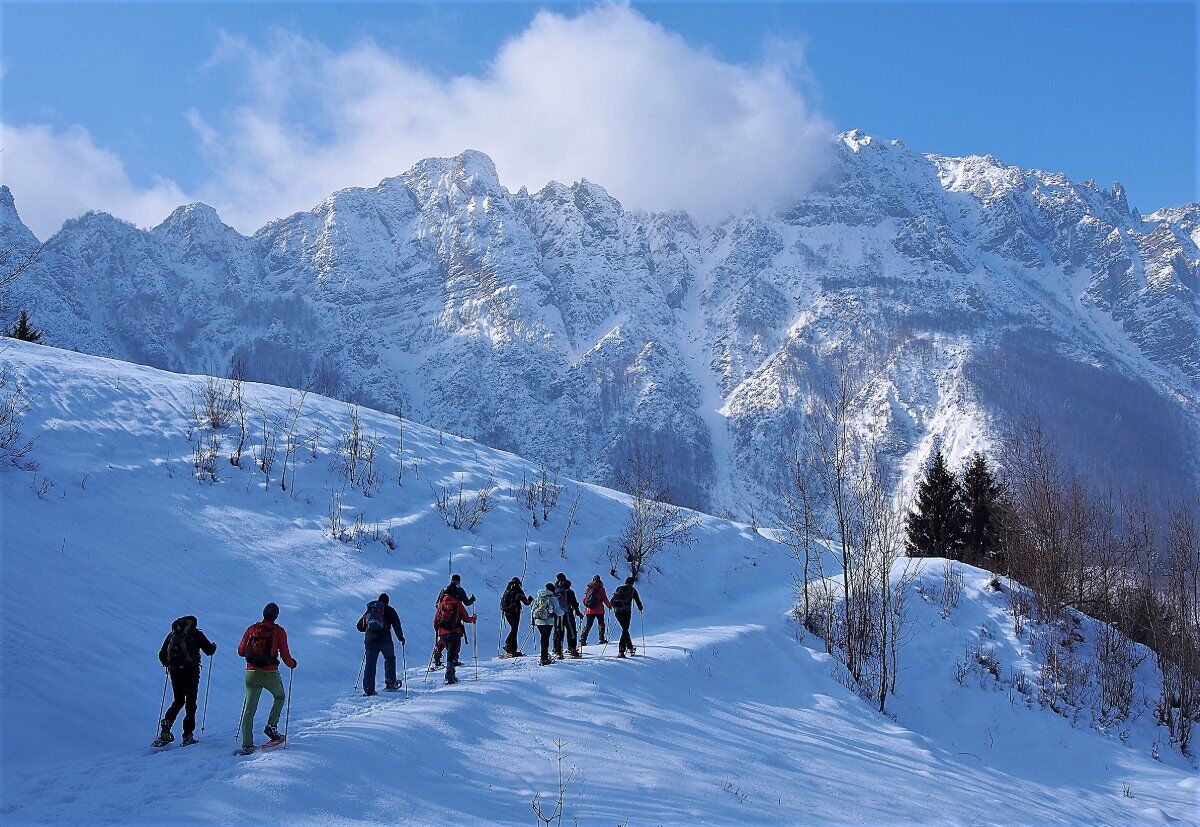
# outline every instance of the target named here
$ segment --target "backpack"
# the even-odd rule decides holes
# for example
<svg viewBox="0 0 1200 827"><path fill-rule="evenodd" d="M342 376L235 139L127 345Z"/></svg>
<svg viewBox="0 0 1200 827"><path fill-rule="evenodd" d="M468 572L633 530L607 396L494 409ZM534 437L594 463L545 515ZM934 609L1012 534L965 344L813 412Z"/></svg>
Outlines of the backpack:
<svg viewBox="0 0 1200 827"><path fill-rule="evenodd" d="M448 630L457 628L460 625L457 611L458 601L451 595L447 593L439 603L435 614L434 623L436 630Z"/></svg>
<svg viewBox="0 0 1200 827"><path fill-rule="evenodd" d="M377 600L369 603L367 607L365 618L365 627L368 632L376 632L385 631L387 627L386 618L387 605Z"/></svg>
<svg viewBox="0 0 1200 827"><path fill-rule="evenodd" d="M518 607L520 600L517 594L519 587L514 584L507 586L500 603L500 607L502 611L508 613L513 611Z"/></svg>
<svg viewBox="0 0 1200 827"><path fill-rule="evenodd" d="M199 662L198 653L190 644L191 632L195 629L193 619L189 617L182 617L173 622L167 646L167 655L168 667L172 669L186 668L194 665Z"/></svg>
<svg viewBox="0 0 1200 827"><path fill-rule="evenodd" d="M556 598L550 593L538 595L533 605L531 613L534 620L546 623L552 623L556 616L552 603Z"/></svg>
<svg viewBox="0 0 1200 827"><path fill-rule="evenodd" d="M584 607L588 609L596 609L601 603L599 592L602 587L600 584L592 583L586 588L583 603Z"/></svg>
<svg viewBox="0 0 1200 827"><path fill-rule="evenodd" d="M249 666L256 668L263 668L278 665L278 661L273 655L275 633L275 627L264 622L259 622L250 627L250 636L247 641L244 656Z"/></svg>
<svg viewBox="0 0 1200 827"><path fill-rule="evenodd" d="M633 601L632 595L633 591L632 587L626 585L622 585L615 590L610 600L614 610L629 611L632 605Z"/></svg>

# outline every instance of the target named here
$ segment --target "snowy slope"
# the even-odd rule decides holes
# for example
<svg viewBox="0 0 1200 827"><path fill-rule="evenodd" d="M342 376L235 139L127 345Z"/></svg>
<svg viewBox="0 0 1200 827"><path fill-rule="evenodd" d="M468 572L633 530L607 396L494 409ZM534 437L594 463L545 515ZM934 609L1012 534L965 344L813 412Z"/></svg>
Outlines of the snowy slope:
<svg viewBox="0 0 1200 827"><path fill-rule="evenodd" d="M504 189L489 158L477 152L427 160L373 188L342 190L315 207L241 236L204 205L181 206L154 229L142 230L96 212L67 222L16 287L8 312L27 306L51 344L175 370L228 374L232 360L244 363L250 378L296 387L313 378L331 395L354 399L544 462L582 479L607 485L638 443L666 457L675 499L717 513L747 514L771 501L783 443L806 396L839 354L874 366L860 419L882 437L899 473L919 467L936 441L946 443L955 463L1018 416L1040 413L1081 468L1098 477L1165 490L1196 489L1200 474L1200 255L1195 204L1143 217L1129 207L1122 189L1010 166L990 156L928 156L855 130L837 137L828 172L814 191L778 213L738 215L705 227L683 213L645 215L627 211L596 183L551 184L536 193ZM24 250L37 243L18 217L12 194L0 187L0 244Z"/></svg>
<svg viewBox="0 0 1200 827"><path fill-rule="evenodd" d="M742 525L705 517L693 550L668 553L645 585L648 657L619 662L593 645L585 659L548 667L494 660L498 589L521 568L526 535L532 547L527 585L565 569L577 584L606 569L604 550L628 513L620 494L571 482L563 500L580 502L564 560L559 551L567 504L537 530L504 491L532 466L518 458L410 423L406 430L406 461L418 465L398 487L391 457L376 497L345 493L348 520L358 508L396 532L394 552L374 541L357 548L325 534L331 491L339 488L328 455L348 420L345 404L310 396L300 430L323 428L319 458L301 452L297 497L263 488L259 473L222 462L215 485L192 480L185 411L198 378L12 342L0 359L32 392L28 431L39 438L37 473L0 473L0 779L4 822L300 821L330 823L530 823L529 798L554 792L553 741L561 739L577 771L567 795L566 818L584 824L741 824L884 821L1129 823L1196 819L1196 783L1190 765L1168 751L1155 763L1144 726L1127 743L1039 709L1013 708L1004 695L956 685L946 651L959 652L982 618L998 611L970 578L964 601L946 621L919 607L896 702L897 720L881 716L834 679L832 661L801 641L788 617L791 566L781 548ZM297 659L290 749L237 760L230 755L242 691L234 643L268 599L277 601ZM218 646L207 729L197 747L148 753L162 680L155 656L171 618L193 612ZM421 682L419 667L429 655L431 606L451 556L468 587L480 596L480 680L469 666L456 688ZM363 699L351 690L362 647L353 625L364 603L380 589L388 589L406 624L411 697ZM500 483L499 505L473 534L451 531L433 511L428 483L462 475L468 491L490 477ZM296 392L253 385L248 400L267 411L280 411ZM396 420L364 411L364 425L395 444ZM39 498L42 479L55 486Z"/></svg>

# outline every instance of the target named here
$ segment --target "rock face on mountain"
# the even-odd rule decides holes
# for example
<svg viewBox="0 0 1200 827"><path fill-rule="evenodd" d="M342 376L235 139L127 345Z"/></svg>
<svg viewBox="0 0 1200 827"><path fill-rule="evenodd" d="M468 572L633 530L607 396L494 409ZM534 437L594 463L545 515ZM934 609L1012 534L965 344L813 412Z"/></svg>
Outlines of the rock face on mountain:
<svg viewBox="0 0 1200 827"><path fill-rule="evenodd" d="M6 314L26 306L51 344L176 370L226 373L239 361L249 378L296 386L304 383L543 461L579 477L610 483L637 446L663 458L673 500L745 516L769 500L807 394L843 361L860 367L864 380L857 421L877 438L899 477L912 475L936 443L958 459L1025 414L1037 415L1089 472L1121 482L1146 482L1168 491L1196 490L1200 432L1200 204L1139 216L1117 184L1111 190L983 157L939 158L853 131L838 137L832 165L816 190L775 215L744 214L704 228L683 213L633 214L592 182L509 193L481 152L425 161L374 188L342 190L312 210L274 221L245 238L202 203L181 207L150 231L95 212L67 222L9 293ZM0 243L12 259L37 246L5 189L0 189Z"/></svg>

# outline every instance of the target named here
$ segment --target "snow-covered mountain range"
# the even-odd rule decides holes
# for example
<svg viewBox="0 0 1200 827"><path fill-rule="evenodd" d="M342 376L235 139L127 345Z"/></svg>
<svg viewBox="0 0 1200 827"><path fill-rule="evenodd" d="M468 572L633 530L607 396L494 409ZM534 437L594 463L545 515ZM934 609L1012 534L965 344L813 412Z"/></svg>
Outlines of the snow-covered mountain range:
<svg viewBox="0 0 1200 827"><path fill-rule="evenodd" d="M274 221L247 238L202 203L180 207L158 226L144 231L100 212L66 222L14 288L7 312L26 306L51 344L177 370L226 373L240 361L248 378L293 386L315 380L318 388L548 463L580 478L609 483L637 444L664 456L674 500L708 510L741 514L770 497L785 445L809 390L841 356L871 366L860 421L878 436L899 474L912 474L936 442L958 459L1020 415L1035 412L1087 469L1103 477L1177 490L1197 487L1200 429L1200 204L1139 215L1116 183L1109 190L983 157L946 158L852 131L838 136L830 168L816 190L777 214L743 214L706 227L684 215L628 212L600 186L589 182L509 192L481 152L427 160L373 188L342 190L311 210ZM0 245L31 251L39 242L19 220L11 192L0 187Z"/></svg>

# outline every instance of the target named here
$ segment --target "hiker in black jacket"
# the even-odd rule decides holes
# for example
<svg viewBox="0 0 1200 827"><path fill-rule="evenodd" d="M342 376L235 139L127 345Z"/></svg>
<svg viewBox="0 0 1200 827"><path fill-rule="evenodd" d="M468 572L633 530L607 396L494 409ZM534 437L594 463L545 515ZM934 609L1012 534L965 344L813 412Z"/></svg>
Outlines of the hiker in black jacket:
<svg viewBox="0 0 1200 827"><path fill-rule="evenodd" d="M160 735L153 745L162 746L174 740L172 732L173 723L181 710L186 710L183 726L182 746L194 744L195 717L201 666L201 652L210 656L214 654L217 648L197 627L197 619L193 616L184 616L173 622L171 631L165 639L158 655L160 662L168 671L173 693L173 700L160 724Z"/></svg>
<svg viewBox="0 0 1200 827"><path fill-rule="evenodd" d="M584 618L577 597L564 573L560 572L557 576L554 592L563 610L563 615L554 633L554 646L558 659L563 659L563 642L565 637L568 651L572 657L578 658L582 656L578 649L577 624L575 620Z"/></svg>
<svg viewBox="0 0 1200 827"><path fill-rule="evenodd" d="M643 605L636 589L633 585L634 577L628 577L623 585L616 589L611 598L611 603L616 617L622 629L619 645L618 657L622 658L626 657L626 650L631 655L637 654L629 630L631 619L632 607L635 603L639 612L643 611Z"/></svg>
<svg viewBox="0 0 1200 827"><path fill-rule="evenodd" d="M509 582L501 598L500 607L503 616L509 627L509 632L504 645L504 652L510 657L519 657L524 655L519 650L518 639L522 605L529 606L533 599L524 592L520 578L514 577Z"/></svg>
<svg viewBox="0 0 1200 827"><path fill-rule="evenodd" d="M398 613L390 605L389 594L381 593L377 599L368 604L365 612L358 622L357 629L365 634L365 659L363 679L364 695L369 696L375 695L375 681L378 657L381 653L384 659L385 679L385 691L395 691L401 687L397 680L395 651L391 633L393 628L401 645L405 645L405 638Z"/></svg>
<svg viewBox="0 0 1200 827"><path fill-rule="evenodd" d="M469 597L465 590L460 584L461 578L459 574L453 574L447 586L442 589L439 593L434 606L440 605L442 599L446 594L450 594L466 606L472 605L476 600L476 596L472 593Z"/></svg>

